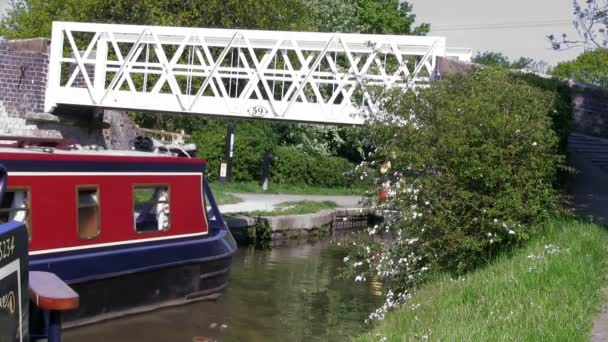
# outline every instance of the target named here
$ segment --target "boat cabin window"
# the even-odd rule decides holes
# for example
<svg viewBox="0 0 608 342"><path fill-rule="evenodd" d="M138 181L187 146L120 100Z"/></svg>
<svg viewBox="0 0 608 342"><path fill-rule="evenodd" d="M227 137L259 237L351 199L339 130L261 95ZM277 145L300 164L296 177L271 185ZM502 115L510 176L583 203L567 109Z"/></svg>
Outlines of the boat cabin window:
<svg viewBox="0 0 608 342"><path fill-rule="evenodd" d="M79 187L77 190L78 219L78 233L80 239L95 239L100 233L99 197L99 191L98 187Z"/></svg>
<svg viewBox="0 0 608 342"><path fill-rule="evenodd" d="M135 229L138 233L165 231L169 229L170 225L170 208L169 187L166 185L144 185L144 186L135 186L133 195L134 201L134 213Z"/></svg>
<svg viewBox="0 0 608 342"><path fill-rule="evenodd" d="M0 222L5 223L9 221L17 221L25 223L28 231L29 240L31 241L30 205L30 192L26 189L8 189L5 193L0 204Z"/></svg>

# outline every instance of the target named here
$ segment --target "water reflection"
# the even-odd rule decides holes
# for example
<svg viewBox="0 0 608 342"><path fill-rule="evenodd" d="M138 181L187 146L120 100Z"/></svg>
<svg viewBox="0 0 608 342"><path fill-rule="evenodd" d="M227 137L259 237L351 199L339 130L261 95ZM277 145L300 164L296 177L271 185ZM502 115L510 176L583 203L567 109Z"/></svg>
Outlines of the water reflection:
<svg viewBox="0 0 608 342"><path fill-rule="evenodd" d="M343 256L337 248L330 245L328 240L314 243L293 244L276 247L270 250L258 250L251 248L241 248L236 256L232 272L230 286L223 298L215 302L201 302L107 322L92 326L70 330L65 333L65 341L202 341L343 341L364 331L367 327L363 322L367 316L381 304L381 290L379 282L364 284L338 279Z"/></svg>

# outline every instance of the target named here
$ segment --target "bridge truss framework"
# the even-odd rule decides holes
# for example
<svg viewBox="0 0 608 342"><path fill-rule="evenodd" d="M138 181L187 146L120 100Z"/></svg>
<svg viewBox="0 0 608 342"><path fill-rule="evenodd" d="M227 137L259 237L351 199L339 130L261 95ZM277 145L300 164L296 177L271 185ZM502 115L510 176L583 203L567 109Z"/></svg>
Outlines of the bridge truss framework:
<svg viewBox="0 0 608 342"><path fill-rule="evenodd" d="M210 115L229 117L253 117L280 120L334 124L360 124L364 121L359 114L377 110L375 96L381 89L396 88L406 91L428 86L435 74L437 57L449 54L443 37L239 30L53 22L48 79L44 109L49 112L61 104L144 111ZM466 51L455 57L467 59Z"/></svg>

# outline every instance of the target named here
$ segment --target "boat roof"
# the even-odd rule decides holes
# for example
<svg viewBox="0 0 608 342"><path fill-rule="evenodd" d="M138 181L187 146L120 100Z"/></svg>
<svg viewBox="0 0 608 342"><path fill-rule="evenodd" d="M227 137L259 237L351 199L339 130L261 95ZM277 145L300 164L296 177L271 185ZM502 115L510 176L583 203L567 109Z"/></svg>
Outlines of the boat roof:
<svg viewBox="0 0 608 342"><path fill-rule="evenodd" d="M126 161L149 162L160 162L193 164L206 164L205 160L198 158L178 157L163 153L146 152L126 150L83 150L68 150L43 147L11 148L13 147L0 147L0 164L3 159L18 160L28 159L29 160L46 160L50 161L55 160L88 161L124 162Z"/></svg>

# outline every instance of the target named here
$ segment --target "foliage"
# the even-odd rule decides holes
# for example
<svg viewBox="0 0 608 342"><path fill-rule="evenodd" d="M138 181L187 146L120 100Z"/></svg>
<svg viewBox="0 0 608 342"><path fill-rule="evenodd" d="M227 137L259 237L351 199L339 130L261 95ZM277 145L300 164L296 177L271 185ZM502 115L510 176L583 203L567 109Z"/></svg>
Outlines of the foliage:
<svg viewBox="0 0 608 342"><path fill-rule="evenodd" d="M271 211L255 211L248 214L256 216L269 216L292 215L306 214L315 213L325 209L333 209L338 206L335 202L331 201L313 201L305 200L303 201L292 201L282 202L276 205L275 206L275 210Z"/></svg>
<svg viewBox="0 0 608 342"><path fill-rule="evenodd" d="M481 53L479 51L472 61L475 63L494 67L509 68L511 64L508 57L499 52L493 52L488 51Z"/></svg>
<svg viewBox="0 0 608 342"><path fill-rule="evenodd" d="M563 219L550 221L540 228L542 235L511 255L504 255L484 269L461 278L454 279L450 274L444 274L416 291L402 308L388 316L386 320L369 333L360 337L359 341L378 341L380 336L389 341L422 340L426 338L431 341L589 341L591 324L604 299L603 290L607 285L608 264L607 233L602 227L570 220Z"/></svg>
<svg viewBox="0 0 608 342"><path fill-rule="evenodd" d="M486 51L482 53L479 51L472 61L475 63L492 67L511 69L524 69L536 72L545 73L550 70L550 65L544 61L536 61L530 58L525 57L521 57L511 62L508 57L499 52Z"/></svg>
<svg viewBox="0 0 608 342"><path fill-rule="evenodd" d="M598 50L584 52L573 61L563 62L558 64L553 71L553 75L558 77L576 80L576 81L603 87L608 87L608 50L604 49L596 49Z"/></svg>
<svg viewBox="0 0 608 342"><path fill-rule="evenodd" d="M567 49L581 46L587 49L608 48L608 0L573 0L574 27L577 31L579 38L572 39L565 34L557 35L553 34L546 36L555 50Z"/></svg>
<svg viewBox="0 0 608 342"><path fill-rule="evenodd" d="M353 1L345 0L305 0L313 14L313 20L317 29L322 32L345 32L368 33L403 34L408 34L423 35L428 33L430 26L426 23L414 28L415 17L412 13L412 7L407 1L389 0L357 0Z"/></svg>
<svg viewBox="0 0 608 342"><path fill-rule="evenodd" d="M283 184L297 184L312 185L331 188L334 187L347 187L352 186L353 180L348 174L354 167L349 161L343 158L331 156L311 155L302 152L293 147L285 146L277 146L273 152L271 172L271 181Z"/></svg>
<svg viewBox="0 0 608 342"><path fill-rule="evenodd" d="M276 144L276 137L269 122L265 122L243 121L236 125L235 132L234 151L232 175L235 181L248 181L261 179L262 165L263 156L266 150L271 150ZM207 171L213 178L219 173L220 164L225 158L225 136L227 128L225 121L217 120L208 120L206 125L200 128L193 135L192 140L197 146L200 152L200 156L208 161Z"/></svg>
<svg viewBox="0 0 608 342"><path fill-rule="evenodd" d="M271 183L288 184L296 184L326 188L346 188L352 186L352 178L346 174L353 169L354 165L344 158L304 152L293 146L278 146L278 136L271 122L242 121L236 125L235 130L234 152L232 173L234 181L238 182L261 181L263 155L267 150L272 151L271 166ZM226 122L219 120L206 120L193 135L192 140L199 148L200 156L208 161L207 169L213 180L219 172L220 164L224 159Z"/></svg>
<svg viewBox="0 0 608 342"><path fill-rule="evenodd" d="M279 136L279 145L292 146L305 153L313 155L321 155L326 156L331 155L335 155L340 147L345 143L339 133L339 128L335 126L323 125L293 124L280 124L276 126Z"/></svg>
<svg viewBox="0 0 608 342"><path fill-rule="evenodd" d="M484 264L499 252L528 240L535 232L535 225L559 211L559 195L552 185L563 160L557 149L558 137L552 129L550 113L556 106L554 95L510 76L508 70L482 69L469 76L461 75L451 77L415 94L395 92L383 97L381 114L368 118L368 136L375 142L376 150L358 169L371 187L370 196L376 196L381 186L388 190L388 197L382 205L390 215L385 224L369 229L372 235L385 230L395 235L393 243L363 244L353 253L352 269L360 280L373 276L381 278L394 296L387 296L387 302L399 302L411 287L426 279L429 270L442 270L462 274Z"/></svg>
<svg viewBox="0 0 608 342"><path fill-rule="evenodd" d="M430 26L422 23L419 27L412 28L415 20L415 15L411 14L412 10L412 6L406 1L392 0L359 0L355 2L357 6L357 11L355 14L362 26L361 32L370 33L403 34L425 35L429 30Z"/></svg>
<svg viewBox="0 0 608 342"><path fill-rule="evenodd" d="M558 146L561 154L566 155L569 134L572 123L572 111L573 113L571 92L568 83L558 79L541 77L530 73L515 73L510 75L515 79L521 80L532 86L553 94L555 102L553 108L550 108L547 114L551 119L552 123L552 128L559 140Z"/></svg>
<svg viewBox="0 0 608 342"><path fill-rule="evenodd" d="M51 23L55 20L172 26L212 27L256 29L330 31L405 34L426 34L430 26L426 24L414 27L415 17L412 13L412 7L408 3L395 0L358 0L353 2L344 0L278 0L266 1L244 0L186 0L178 2L170 0L11 0L11 6L0 26L0 34L12 38L50 37Z"/></svg>
<svg viewBox="0 0 608 342"><path fill-rule="evenodd" d="M298 124L289 123L274 124L275 130L278 135L278 139L279 145L286 146L291 146L305 153L312 155L325 155L323 156L336 155L341 156L352 162L357 163L361 161L366 152L369 148L364 131L357 126L345 126Z"/></svg>
<svg viewBox="0 0 608 342"><path fill-rule="evenodd" d="M51 22L57 20L152 25L206 27L291 30L296 29L312 29L311 17L301 13L308 13L307 9L301 1L281 0L266 1L244 0L187 0L176 2L171 0L12 0L12 6L4 17L0 26L0 34L12 38L50 37Z"/></svg>
<svg viewBox="0 0 608 342"><path fill-rule="evenodd" d="M476 56L473 58L473 62L484 65L494 67L512 69L524 69L533 64L534 62L531 58L521 57L515 61L511 62L508 57L499 52L493 52L487 51L482 53L478 52Z"/></svg>

